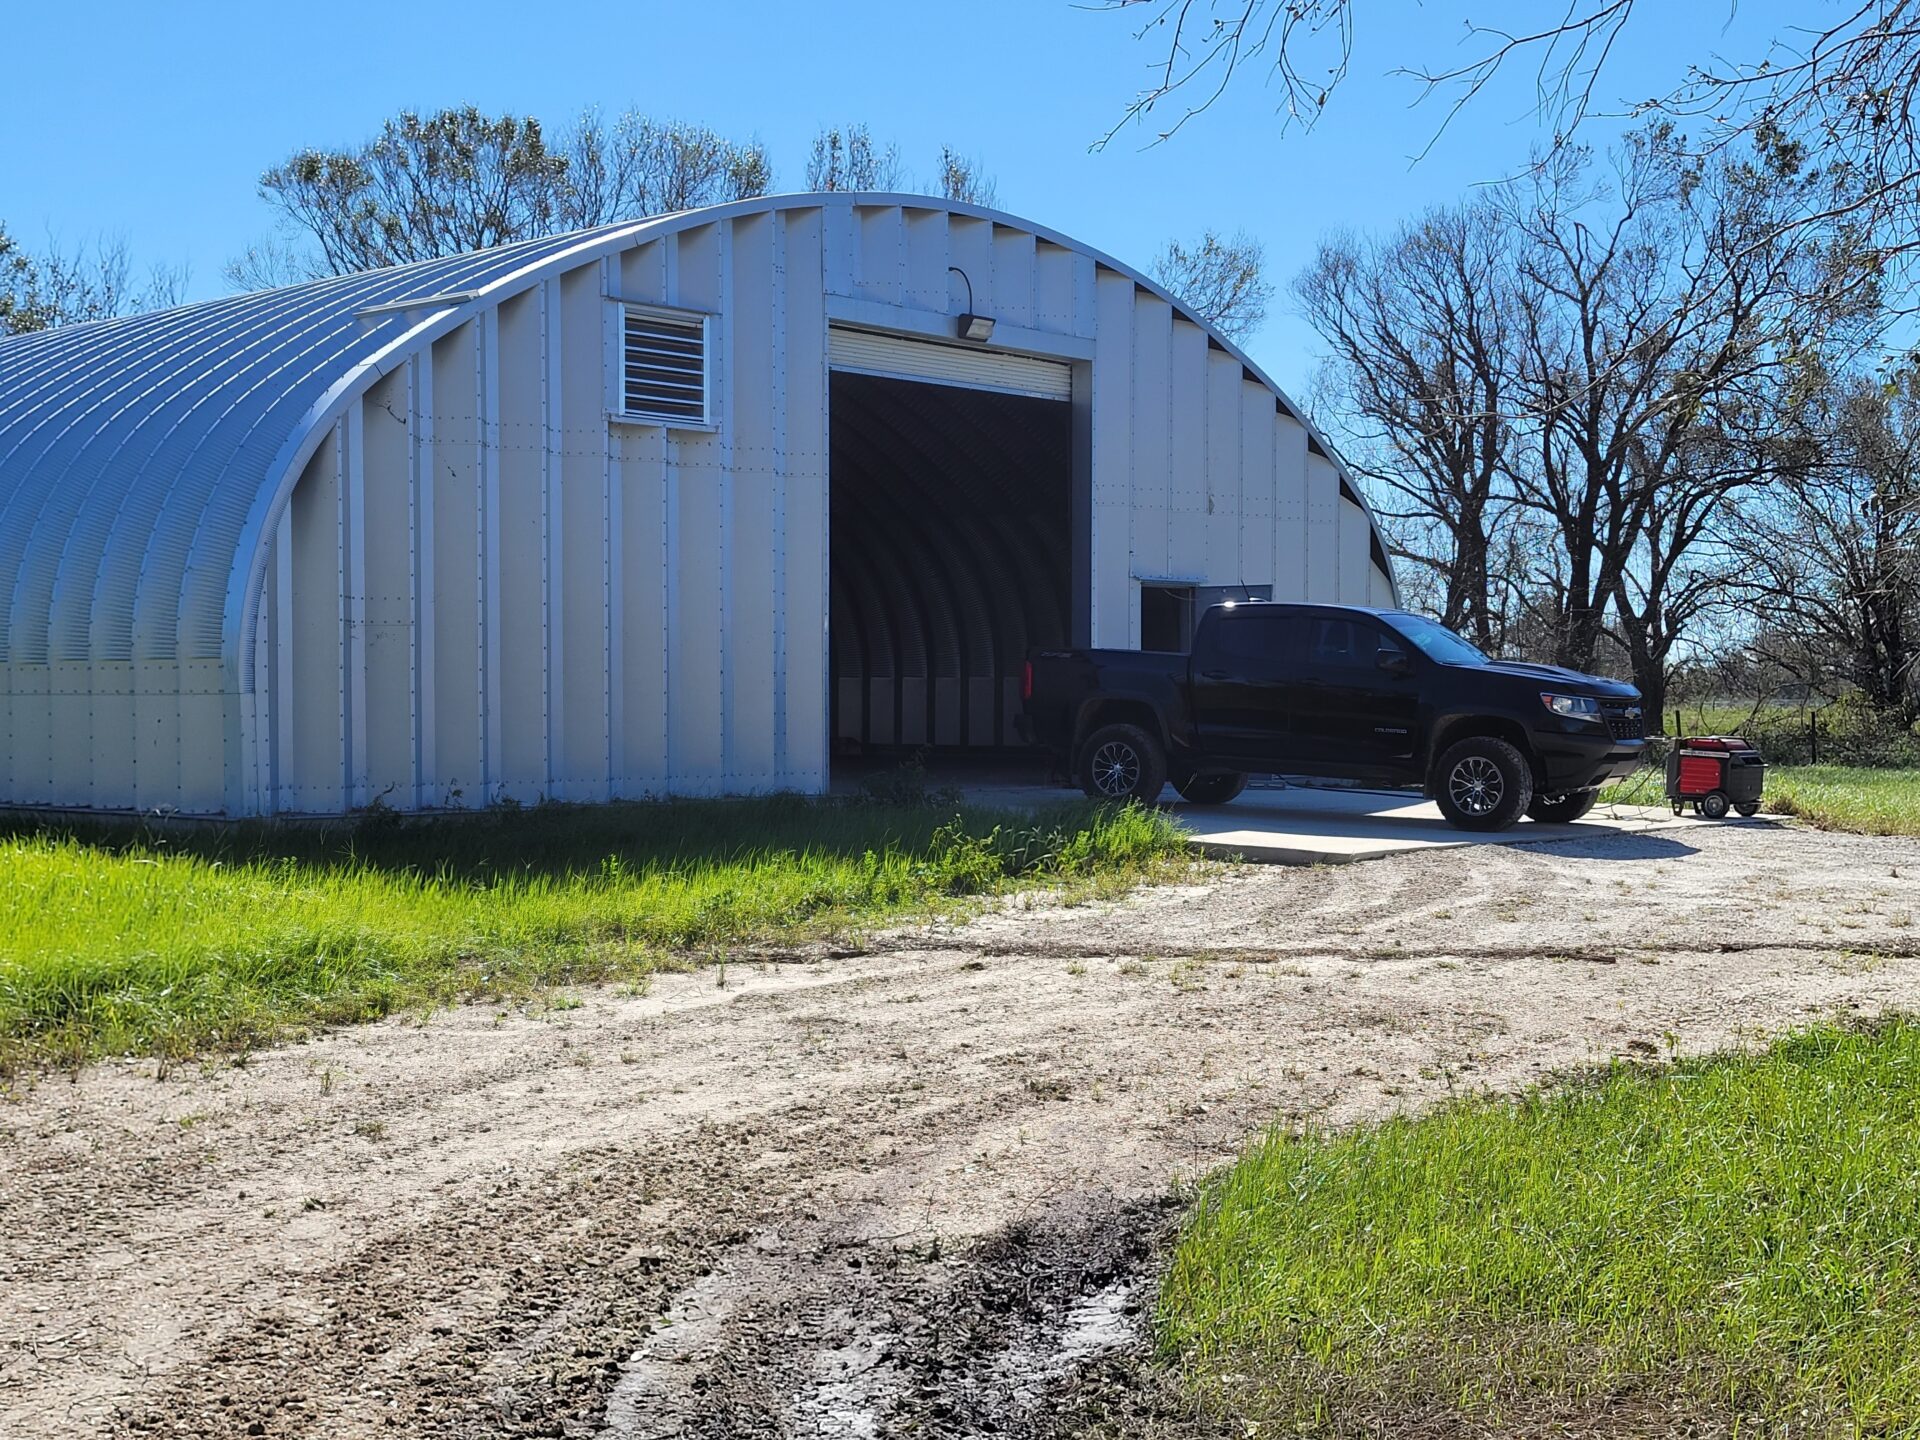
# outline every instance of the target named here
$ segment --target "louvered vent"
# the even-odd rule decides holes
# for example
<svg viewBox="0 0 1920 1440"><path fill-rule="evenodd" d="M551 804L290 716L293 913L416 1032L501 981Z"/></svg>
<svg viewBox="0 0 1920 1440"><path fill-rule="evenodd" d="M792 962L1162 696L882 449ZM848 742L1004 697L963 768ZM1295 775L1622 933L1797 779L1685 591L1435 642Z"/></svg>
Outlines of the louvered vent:
<svg viewBox="0 0 1920 1440"><path fill-rule="evenodd" d="M629 416L692 425L710 424L708 397L707 317L697 313L628 306L624 312L622 413Z"/></svg>

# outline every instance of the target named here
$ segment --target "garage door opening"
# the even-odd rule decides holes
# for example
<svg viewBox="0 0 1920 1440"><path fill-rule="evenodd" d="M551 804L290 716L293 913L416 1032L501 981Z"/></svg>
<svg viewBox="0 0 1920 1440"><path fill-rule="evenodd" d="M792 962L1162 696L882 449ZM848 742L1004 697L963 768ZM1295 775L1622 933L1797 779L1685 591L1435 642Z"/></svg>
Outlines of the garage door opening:
<svg viewBox="0 0 1920 1440"><path fill-rule="evenodd" d="M1030 646L1066 646L1071 635L1073 408L1064 399L835 369L830 388L830 602L831 724L836 759L904 757L924 750L939 758L1004 755L1023 745L1016 730L1023 662Z"/></svg>

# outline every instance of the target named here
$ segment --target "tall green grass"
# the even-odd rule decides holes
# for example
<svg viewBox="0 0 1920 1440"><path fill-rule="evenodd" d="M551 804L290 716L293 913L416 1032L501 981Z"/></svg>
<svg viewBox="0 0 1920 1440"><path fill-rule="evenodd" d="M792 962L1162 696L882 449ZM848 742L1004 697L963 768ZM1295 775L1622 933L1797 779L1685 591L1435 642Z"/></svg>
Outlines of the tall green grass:
<svg viewBox="0 0 1920 1440"><path fill-rule="evenodd" d="M386 817L329 829L248 826L219 832L22 829L0 838L0 1067L123 1052L174 1054L252 1044L296 1030L468 997L521 995L558 984L644 973L670 957L756 940L794 940L937 910L1021 885L1120 886L1148 875L1183 852L1182 837L1158 813L1067 805L1036 816L909 805L776 799L539 809L409 824Z"/></svg>
<svg viewBox="0 0 1920 1440"><path fill-rule="evenodd" d="M1877 835L1920 836L1920 770L1820 765L1784 767L1769 766L1762 803L1762 812L1797 816L1821 828ZM1601 804L1665 805L1664 770L1651 765L1602 792Z"/></svg>
<svg viewBox="0 0 1920 1440"><path fill-rule="evenodd" d="M1799 816L1818 827L1881 835L1920 835L1920 769L1880 769L1821 765L1770 771L1763 806L1769 812Z"/></svg>
<svg viewBox="0 0 1920 1440"><path fill-rule="evenodd" d="M1418 1415L1451 1432L1528 1433L1554 1415L1623 1400L1649 1413L1648 1433L1689 1433L1692 1421L1742 1434L1917 1433L1920 1417L1920 1025L1892 1022L1876 1034L1822 1027L1759 1054L1687 1061L1659 1073L1616 1067L1592 1084L1512 1103L1477 1100L1338 1137L1270 1137L1205 1190L1179 1242L1161 1302L1162 1337L1204 1391L1242 1416L1335 1433L1381 1429Z"/></svg>

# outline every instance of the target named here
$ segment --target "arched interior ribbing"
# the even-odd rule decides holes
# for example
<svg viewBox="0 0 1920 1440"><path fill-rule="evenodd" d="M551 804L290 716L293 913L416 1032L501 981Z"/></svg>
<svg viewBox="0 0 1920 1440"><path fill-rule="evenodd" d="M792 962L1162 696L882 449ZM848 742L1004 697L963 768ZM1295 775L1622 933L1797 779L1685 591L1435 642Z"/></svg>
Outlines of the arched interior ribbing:
<svg viewBox="0 0 1920 1440"><path fill-rule="evenodd" d="M1017 744L1006 702L1030 647L1066 645L1070 626L1071 408L1063 402L836 371L830 392L830 631L834 677L859 697L858 714L847 709L840 682L833 687L834 735L871 746L997 747Z"/></svg>

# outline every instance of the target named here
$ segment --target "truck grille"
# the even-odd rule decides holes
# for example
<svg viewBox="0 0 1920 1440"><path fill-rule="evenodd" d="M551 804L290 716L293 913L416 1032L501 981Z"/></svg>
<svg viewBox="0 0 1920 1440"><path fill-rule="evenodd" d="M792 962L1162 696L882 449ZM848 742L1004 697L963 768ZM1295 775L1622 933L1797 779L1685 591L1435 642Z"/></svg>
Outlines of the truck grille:
<svg viewBox="0 0 1920 1440"><path fill-rule="evenodd" d="M1613 738L1617 740L1642 740L1645 734L1642 706L1621 703L1603 703L1602 712Z"/></svg>

